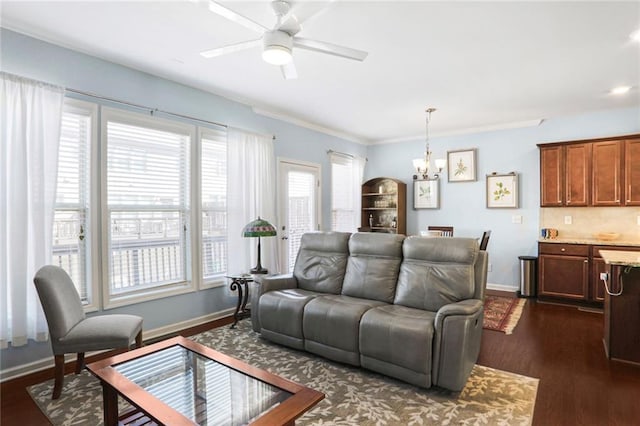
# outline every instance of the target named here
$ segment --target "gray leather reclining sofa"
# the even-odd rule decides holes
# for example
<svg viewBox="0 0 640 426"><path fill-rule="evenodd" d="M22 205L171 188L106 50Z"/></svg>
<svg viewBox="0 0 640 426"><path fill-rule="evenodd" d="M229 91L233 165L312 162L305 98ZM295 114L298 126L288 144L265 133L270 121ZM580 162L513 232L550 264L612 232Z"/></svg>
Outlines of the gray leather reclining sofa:
<svg viewBox="0 0 640 426"><path fill-rule="evenodd" d="M464 238L428 238L379 233L330 233L304 233L293 274L265 277L252 290L252 327L268 340L297 349L304 350L337 361L372 370L424 388L436 386L456 391L463 389L479 353L482 329L484 292L487 273L487 253L479 250L477 240Z"/></svg>

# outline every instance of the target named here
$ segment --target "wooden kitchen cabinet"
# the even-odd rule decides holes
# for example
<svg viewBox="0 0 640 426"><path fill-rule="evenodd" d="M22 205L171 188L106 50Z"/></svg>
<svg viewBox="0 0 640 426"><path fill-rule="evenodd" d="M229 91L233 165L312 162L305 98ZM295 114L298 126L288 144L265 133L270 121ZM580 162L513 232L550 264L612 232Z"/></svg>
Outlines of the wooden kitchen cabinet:
<svg viewBox="0 0 640 426"><path fill-rule="evenodd" d="M630 138L625 141L624 182L625 192L625 205L630 206L640 206L640 138Z"/></svg>
<svg viewBox="0 0 640 426"><path fill-rule="evenodd" d="M592 206L618 206L623 205L622 191L623 189L623 160L624 140L613 140L609 141L597 142L592 144Z"/></svg>
<svg viewBox="0 0 640 426"><path fill-rule="evenodd" d="M564 194L563 190L564 176L564 146L556 145L558 146L540 147L540 163L541 195L540 202L542 207L564 206Z"/></svg>
<svg viewBox="0 0 640 426"><path fill-rule="evenodd" d="M592 143L583 143L581 144L570 144L565 147L565 206L588 206L590 203L590 190L592 167L591 169L592 159Z"/></svg>
<svg viewBox="0 0 640 426"><path fill-rule="evenodd" d="M538 296L584 301L588 301L589 266L590 246L577 244L543 243L539 243L539 287Z"/></svg>
<svg viewBox="0 0 640 426"><path fill-rule="evenodd" d="M629 135L631 136L614 137L580 141L538 144L540 151L540 207L633 206L640 206L640 135Z"/></svg>

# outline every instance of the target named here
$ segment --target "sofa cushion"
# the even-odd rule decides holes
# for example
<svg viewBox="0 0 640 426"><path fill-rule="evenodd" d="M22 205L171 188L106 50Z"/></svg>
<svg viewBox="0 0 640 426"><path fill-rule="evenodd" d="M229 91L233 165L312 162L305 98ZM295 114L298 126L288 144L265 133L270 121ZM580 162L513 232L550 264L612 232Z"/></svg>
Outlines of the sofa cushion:
<svg viewBox="0 0 640 426"><path fill-rule="evenodd" d="M405 237L402 235L378 233L354 233L349 240L349 256L347 264L345 277L342 289L342 294L349 296L392 303L394 299L399 269L402 261L402 243Z"/></svg>
<svg viewBox="0 0 640 426"><path fill-rule="evenodd" d="M299 349L304 349L304 340L302 328L304 306L311 300L319 295L318 293L300 289L286 289L269 292L262 295L260 299L259 310L259 321L261 328L261 333L263 337L281 344Z"/></svg>
<svg viewBox="0 0 640 426"><path fill-rule="evenodd" d="M302 235L300 247L295 264L293 274L297 280L299 288L306 290L325 293L339 294L342 288L348 255L348 243L351 233L335 232L325 233L306 233Z"/></svg>
<svg viewBox="0 0 640 426"><path fill-rule="evenodd" d="M475 274L474 265L476 261L478 249L478 243L476 239L468 238L426 238L413 236L405 239L403 245L403 253L404 257L400 270L394 304L431 311L436 311L444 305L466 299L473 298L475 289Z"/></svg>
<svg viewBox="0 0 640 426"><path fill-rule="evenodd" d="M305 339L305 350L338 361L358 366L360 361L358 346L359 342L359 326L362 315L371 308L383 305L383 302L338 295L328 295L318 297L311 301L305 306L303 320L303 332Z"/></svg>
<svg viewBox="0 0 640 426"><path fill-rule="evenodd" d="M361 366L406 381L419 386L427 387L431 386L432 348L434 329L435 313L398 305L387 305L368 310L363 316L360 323L359 345L361 356Z"/></svg>

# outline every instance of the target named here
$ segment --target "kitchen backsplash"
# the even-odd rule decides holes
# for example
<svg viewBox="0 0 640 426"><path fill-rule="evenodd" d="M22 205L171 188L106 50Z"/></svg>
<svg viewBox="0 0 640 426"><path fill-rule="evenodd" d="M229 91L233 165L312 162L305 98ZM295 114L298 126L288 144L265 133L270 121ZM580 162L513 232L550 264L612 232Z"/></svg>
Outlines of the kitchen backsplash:
<svg viewBox="0 0 640 426"><path fill-rule="evenodd" d="M640 226L638 222L640 215L640 207L573 207L569 208L540 208L540 228L553 228L559 230L558 238L593 238L595 233L604 232L614 232L620 234L619 240L640 240ZM571 224L565 224L566 216L571 216Z"/></svg>

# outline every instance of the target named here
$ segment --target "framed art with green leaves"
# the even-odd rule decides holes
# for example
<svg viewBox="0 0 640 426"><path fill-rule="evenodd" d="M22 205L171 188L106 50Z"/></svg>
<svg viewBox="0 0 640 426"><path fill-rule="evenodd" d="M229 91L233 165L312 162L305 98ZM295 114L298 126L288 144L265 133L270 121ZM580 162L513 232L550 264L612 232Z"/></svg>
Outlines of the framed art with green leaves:
<svg viewBox="0 0 640 426"><path fill-rule="evenodd" d="M501 174L493 173L486 176L486 200L487 208L518 208L518 176L514 171L507 174Z"/></svg>
<svg viewBox="0 0 640 426"><path fill-rule="evenodd" d="M414 188L414 209L439 209L439 179L425 179L413 180Z"/></svg>
<svg viewBox="0 0 640 426"><path fill-rule="evenodd" d="M470 149L451 151L447 151L448 182L462 182L475 181L477 180L476 171L476 148Z"/></svg>

